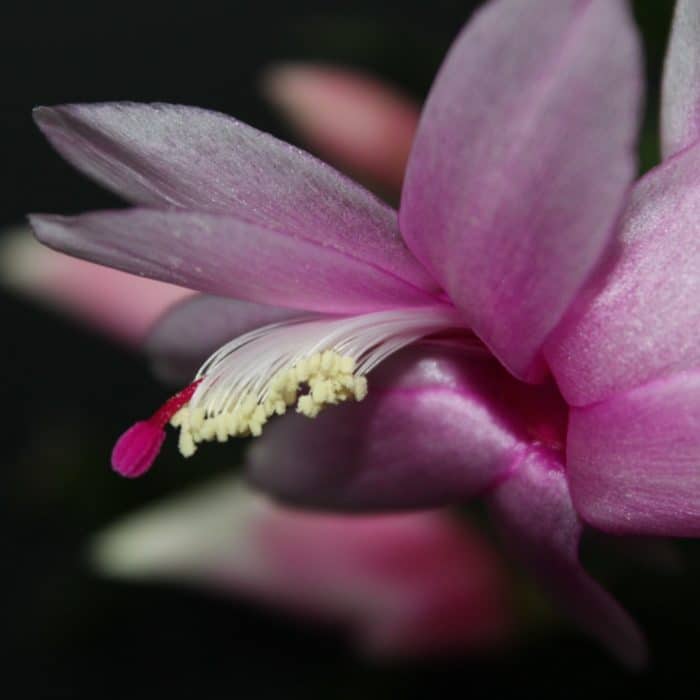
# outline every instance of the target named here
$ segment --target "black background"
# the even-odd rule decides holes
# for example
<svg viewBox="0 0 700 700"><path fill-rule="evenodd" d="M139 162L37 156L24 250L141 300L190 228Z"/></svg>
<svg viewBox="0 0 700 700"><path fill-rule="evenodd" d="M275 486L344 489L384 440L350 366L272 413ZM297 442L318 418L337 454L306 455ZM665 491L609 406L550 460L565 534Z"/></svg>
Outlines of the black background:
<svg viewBox="0 0 700 700"><path fill-rule="evenodd" d="M472 697L511 697L527 692L546 697L577 697L592 693L697 695L700 556L694 543L681 543L686 569L678 576L630 565L609 579L614 591L647 629L654 653L651 668L641 676L630 676L574 630L559 622L545 631L527 624L511 651L500 658L376 665L357 660L336 636L256 608L165 586L121 584L93 578L85 564L84 546L91 533L123 513L194 483L221 469L221 453L200 462L195 474L190 464L174 459L146 480L134 483L116 479L105 466L114 435L163 397L143 359L75 323L8 294L1 295L0 383L3 400L3 457L0 478L4 639L8 645L0 681L11 697L140 697L153 692L172 695L314 698L424 698L444 691ZM0 224L16 224L30 211L71 213L119 204L114 198L75 173L51 150L29 120L35 104L121 99L177 102L219 109L286 138L293 137L259 96L258 79L264 66L285 58L329 61L373 71L421 100L448 45L475 3L414 0L400 3L280 1L273 2L113 3L5 3L0 11L0 133L2 178ZM654 162L658 79L672 3L659 0L638 0L634 7L646 41L650 96L642 151L645 168ZM226 465L237 463L233 447L226 455Z"/></svg>

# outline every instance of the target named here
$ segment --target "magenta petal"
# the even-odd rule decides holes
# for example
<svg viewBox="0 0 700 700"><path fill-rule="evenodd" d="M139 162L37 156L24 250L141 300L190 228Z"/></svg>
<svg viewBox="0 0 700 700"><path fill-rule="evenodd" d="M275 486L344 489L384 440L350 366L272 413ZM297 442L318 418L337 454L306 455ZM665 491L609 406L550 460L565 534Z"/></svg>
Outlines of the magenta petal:
<svg viewBox="0 0 700 700"><path fill-rule="evenodd" d="M253 442L248 461L250 476L255 483L278 497L300 504L344 509L373 510L435 506L460 501L484 490L508 469L519 443L498 391L498 379L506 373L489 357L467 359L465 351L415 348L385 362L381 368L369 376L369 396L361 403L329 408L314 420L296 415L269 422L262 436Z"/></svg>
<svg viewBox="0 0 700 700"><path fill-rule="evenodd" d="M663 157L667 158L696 142L700 137L700 4L695 0L677 0L674 18L666 56L662 89L661 120L661 136Z"/></svg>
<svg viewBox="0 0 700 700"><path fill-rule="evenodd" d="M119 269L217 295L238 297L263 303L323 312L354 313L401 306L435 303L434 297L402 280L329 244L323 245L310 239L271 231L229 216L174 210L131 209L90 213L74 217L35 215L31 217L31 223L40 241L49 246L78 257Z"/></svg>
<svg viewBox="0 0 700 700"><path fill-rule="evenodd" d="M591 286L589 300L549 338L545 352L565 398L574 405L585 405L602 400L616 392L632 388L668 372L697 367L700 360L700 149L698 145L670 159L646 175L634 188L630 204L623 221L610 271Z"/></svg>
<svg viewBox="0 0 700 700"><path fill-rule="evenodd" d="M168 380L181 381L192 376L208 356L227 342L238 336L262 326L299 317L299 311L225 298L198 295L180 303L168 310L154 326L146 342L146 350L153 360L158 373Z"/></svg>
<svg viewBox="0 0 700 700"><path fill-rule="evenodd" d="M692 371L662 379L590 407L571 410L568 443L568 470L574 502L581 516L597 528L620 534L646 534L668 536L700 536L700 372Z"/></svg>
<svg viewBox="0 0 700 700"><path fill-rule="evenodd" d="M470 325L508 368L520 377L532 378L533 365L543 341L562 316L606 246L635 171L634 147L641 83L638 39L625 3L614 0L496 0L479 11L453 47L438 76L424 110L408 166L400 215L401 230L409 247L443 285Z"/></svg>
<svg viewBox="0 0 700 700"><path fill-rule="evenodd" d="M223 114L190 107L162 104L105 103L37 108L34 113L37 124L60 154L82 171L134 203L157 208L177 208L231 215L256 225L326 245L369 262L416 285L430 290L436 286L407 250L399 234L396 213L368 191L306 153Z"/></svg>
<svg viewBox="0 0 700 700"><path fill-rule="evenodd" d="M496 490L490 499L494 513L513 552L533 574L540 584L576 623L607 646L609 650L629 666L638 667L644 664L646 657L646 645L638 626L610 595L586 573L579 561L579 546L582 529L581 523L572 505L565 475L555 456L544 451L534 450L524 455L513 475Z"/></svg>

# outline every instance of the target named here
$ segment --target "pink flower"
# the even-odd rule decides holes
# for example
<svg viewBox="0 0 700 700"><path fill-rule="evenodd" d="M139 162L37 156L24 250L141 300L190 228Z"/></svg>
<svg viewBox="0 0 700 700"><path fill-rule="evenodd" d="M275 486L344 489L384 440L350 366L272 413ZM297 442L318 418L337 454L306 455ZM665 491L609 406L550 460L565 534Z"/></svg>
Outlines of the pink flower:
<svg viewBox="0 0 700 700"><path fill-rule="evenodd" d="M358 186L302 152L222 115L185 107L118 104L40 108L36 120L54 146L76 166L139 205L133 210L84 214L79 217L33 216L40 240L78 256L234 300L202 297L184 304L163 320L150 342L163 367L177 372L231 337L198 371L186 405L170 404L121 440L114 451L114 467L128 476L152 459L163 417L180 427L180 449L187 456L203 441L260 433L270 418L295 404L298 413L314 418L326 405L349 402L309 423L302 415L271 423L250 452L250 475L257 484L296 503L351 509L417 508L459 502L479 494L488 499L514 549L578 621L630 664L641 663L645 647L635 624L578 564L578 547L583 521L613 533L693 536L700 531L697 338L698 253L694 235L698 167L696 81L679 46L697 43L698 11L691 2L679 2L667 73L664 112L666 161L636 184L629 199L641 87L638 40L625 4L617 0L494 0L477 13L445 59L423 112L409 161L399 216Z"/></svg>
<svg viewBox="0 0 700 700"><path fill-rule="evenodd" d="M133 578L170 578L267 603L319 621L345 627L362 652L374 656L406 656L469 651L486 651L501 645L509 633L510 617L500 563L475 530L468 529L439 512L359 517L312 514L281 508L230 476L120 522L94 542L96 563L107 574Z"/></svg>

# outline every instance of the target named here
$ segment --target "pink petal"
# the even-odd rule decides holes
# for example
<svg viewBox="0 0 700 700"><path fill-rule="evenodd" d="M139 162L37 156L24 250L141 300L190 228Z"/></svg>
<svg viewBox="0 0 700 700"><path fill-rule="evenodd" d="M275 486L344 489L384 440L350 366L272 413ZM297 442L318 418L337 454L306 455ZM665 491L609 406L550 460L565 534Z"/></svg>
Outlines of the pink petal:
<svg viewBox="0 0 700 700"><path fill-rule="evenodd" d="M148 330L165 309L191 294L188 290L97 266L50 250L38 244L27 227L5 235L0 250L0 282L13 290L30 296L70 314L130 345L140 343Z"/></svg>
<svg viewBox="0 0 700 700"><path fill-rule="evenodd" d="M120 576L182 579L227 593L267 603L302 616L345 627L363 651L374 656L413 655L492 648L507 637L511 620L505 601L505 581L500 563L476 531L439 513L368 517L320 515L282 509L229 477L147 512L133 516L101 537L97 544L98 563L105 572Z"/></svg>
<svg viewBox="0 0 700 700"><path fill-rule="evenodd" d="M283 308L224 298L198 295L170 309L153 328L146 342L146 350L154 361L156 369L161 376L174 382L190 379L202 363L217 349L234 338L261 326L286 320L299 316L299 312Z"/></svg>
<svg viewBox="0 0 700 700"><path fill-rule="evenodd" d="M604 250L635 172L634 145L641 87L639 42L625 3L617 0L495 0L479 10L451 50L437 78L424 110L406 175L400 216L401 230L410 249L442 283L468 323L511 371L526 380L536 377L535 363L544 339L560 319Z"/></svg>
<svg viewBox="0 0 700 700"><path fill-rule="evenodd" d="M700 535L700 371L691 371L661 379L590 407L571 410L568 444L568 471L574 502L582 517L596 527L618 534L642 534L696 537Z"/></svg>
<svg viewBox="0 0 700 700"><path fill-rule="evenodd" d="M238 297L267 304L338 313L355 313L386 308L435 303L434 297L385 271L327 243L322 244L312 239L274 232L229 216L177 210L131 209L90 213L74 217L35 215L31 217L32 226L41 242L69 254L133 273L217 295Z"/></svg>
<svg viewBox="0 0 700 700"><path fill-rule="evenodd" d="M180 106L107 103L92 105L69 105L35 110L35 120L55 148L76 167L134 203L159 208L179 208L234 216L257 226L326 245L366 261L420 287L431 289L436 285L409 253L399 235L395 212L369 192L306 153L227 116L201 109Z"/></svg>
<svg viewBox="0 0 700 700"><path fill-rule="evenodd" d="M564 395L571 404L584 405L602 400L617 392L642 384L657 376L681 369L696 367L700 361L700 144L676 156L647 174L635 187L607 273L594 281L587 293L588 299L557 331L548 342L545 353Z"/></svg>
<svg viewBox="0 0 700 700"><path fill-rule="evenodd" d="M396 191L400 189L408 156L415 132L419 111L415 103L388 86L368 76L346 69L320 65L291 63L274 66L267 72L264 82L265 93L271 102L279 106L304 139L317 151L341 167L382 186Z"/></svg>
<svg viewBox="0 0 700 700"><path fill-rule="evenodd" d="M533 449L525 454L511 477L496 489L491 499L491 505L515 556L519 557L541 585L578 625L607 646L609 650L629 666L638 667L644 664L646 656L646 644L636 624L611 596L586 573L579 561L579 544L582 528L570 499L566 477L555 454Z"/></svg>
<svg viewBox="0 0 700 700"><path fill-rule="evenodd" d="M248 461L249 477L258 485L278 497L299 504L349 510L378 510L425 507L461 502L488 489L508 471L520 448L521 428L512 412L509 381L516 384L487 354L470 354L464 350L417 346L393 357L369 375L369 396L361 402L329 408L313 421L294 414L269 423L262 436L252 442Z"/></svg>
<svg viewBox="0 0 700 700"><path fill-rule="evenodd" d="M665 63L662 90L661 119L661 136L663 157L667 158L695 143L700 137L700 4L695 0L677 0Z"/></svg>

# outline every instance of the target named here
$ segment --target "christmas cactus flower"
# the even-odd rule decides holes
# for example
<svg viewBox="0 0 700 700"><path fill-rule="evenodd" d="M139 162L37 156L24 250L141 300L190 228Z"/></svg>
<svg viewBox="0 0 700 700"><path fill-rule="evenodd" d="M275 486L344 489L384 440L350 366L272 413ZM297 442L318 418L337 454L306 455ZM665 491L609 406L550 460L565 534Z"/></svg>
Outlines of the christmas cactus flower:
<svg viewBox="0 0 700 700"><path fill-rule="evenodd" d="M694 230L698 178L696 53L699 10L689 1L678 6L667 70L663 120L666 161L632 187L641 88L639 43L625 2L621 0L493 0L476 14L448 54L425 105L411 153L398 213L318 160L232 119L209 111L169 105L103 104L38 108L35 119L50 141L71 163L136 204L134 209L71 216L32 216L40 241L79 257L205 292L165 316L150 341L161 368L174 376L213 349L190 383L150 417L129 429L114 447L113 466L125 476L137 476L152 466L170 421L180 429L180 449L187 457L204 441L260 435L249 454L250 477L271 493L299 504L357 510L405 509L460 503L479 494L488 500L515 552L575 618L629 664L642 663L645 645L632 619L581 569L577 551L584 522L614 534L695 535L700 531L697 335L698 261ZM270 421L294 405L297 415Z"/></svg>

